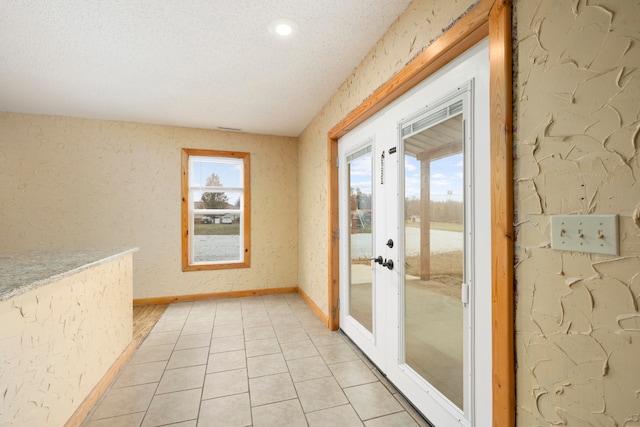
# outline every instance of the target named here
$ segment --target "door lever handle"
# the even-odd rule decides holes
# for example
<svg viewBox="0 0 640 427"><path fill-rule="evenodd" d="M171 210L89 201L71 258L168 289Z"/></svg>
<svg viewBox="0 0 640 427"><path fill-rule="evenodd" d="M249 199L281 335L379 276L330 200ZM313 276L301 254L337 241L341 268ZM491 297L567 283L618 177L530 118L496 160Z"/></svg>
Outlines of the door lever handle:
<svg viewBox="0 0 640 427"><path fill-rule="evenodd" d="M394 264L392 260L390 259L385 259L383 260L382 256L379 256L374 258L370 258L370 260L371 260L389 269L389 270L393 270Z"/></svg>

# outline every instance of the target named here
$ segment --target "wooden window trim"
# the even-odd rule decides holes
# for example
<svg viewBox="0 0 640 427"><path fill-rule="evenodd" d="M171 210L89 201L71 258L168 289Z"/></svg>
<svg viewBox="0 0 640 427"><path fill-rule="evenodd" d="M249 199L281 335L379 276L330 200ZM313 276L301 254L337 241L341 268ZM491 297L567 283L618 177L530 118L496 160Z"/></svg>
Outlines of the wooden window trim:
<svg viewBox="0 0 640 427"><path fill-rule="evenodd" d="M246 268L250 267L250 257L251 253L250 246L251 237L250 218L250 193L250 154L245 152L234 152L211 150L182 148L181 157L181 197L182 259L182 268L183 272L192 271L215 270L223 269ZM189 264L189 208L188 204L189 198L189 160L190 156L219 157L223 157L243 159L243 192L244 236L244 258L243 262L222 263L212 264Z"/></svg>
<svg viewBox="0 0 640 427"><path fill-rule="evenodd" d="M492 308L492 374L493 426L515 426L514 303L514 269L512 133L512 63L511 28L511 0L481 0L448 30L328 132L329 211L328 262L328 326L332 331L339 328L338 298L339 294L338 201L338 173L336 163L338 152L338 139L366 120L481 40L488 37L490 62L490 104L491 188Z"/></svg>

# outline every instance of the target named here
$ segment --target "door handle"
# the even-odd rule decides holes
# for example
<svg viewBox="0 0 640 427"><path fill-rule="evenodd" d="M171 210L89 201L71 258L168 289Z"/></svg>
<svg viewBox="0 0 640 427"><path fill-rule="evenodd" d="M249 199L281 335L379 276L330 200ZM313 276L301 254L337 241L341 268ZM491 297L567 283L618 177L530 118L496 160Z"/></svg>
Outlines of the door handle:
<svg viewBox="0 0 640 427"><path fill-rule="evenodd" d="M383 260L382 256L379 256L374 258L370 258L370 260L371 260L389 269L389 270L393 270L394 264L392 260L390 259L385 259Z"/></svg>
<svg viewBox="0 0 640 427"><path fill-rule="evenodd" d="M384 262L382 256L379 256L375 258L370 258L370 260L372 260L379 264L384 265Z"/></svg>

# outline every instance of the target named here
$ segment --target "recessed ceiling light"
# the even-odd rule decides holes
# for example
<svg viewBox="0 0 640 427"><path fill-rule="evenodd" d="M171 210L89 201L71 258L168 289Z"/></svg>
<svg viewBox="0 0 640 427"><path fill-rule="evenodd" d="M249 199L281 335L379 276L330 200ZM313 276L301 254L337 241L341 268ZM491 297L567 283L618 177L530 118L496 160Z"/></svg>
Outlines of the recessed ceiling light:
<svg viewBox="0 0 640 427"><path fill-rule="evenodd" d="M283 36L287 36L291 34L293 30L291 26L287 24L283 23L279 24L275 27L275 32L279 35Z"/></svg>
<svg viewBox="0 0 640 427"><path fill-rule="evenodd" d="M280 37L289 37L294 34L297 26L293 21L284 18L280 18L272 21L269 25L269 31L274 35Z"/></svg>

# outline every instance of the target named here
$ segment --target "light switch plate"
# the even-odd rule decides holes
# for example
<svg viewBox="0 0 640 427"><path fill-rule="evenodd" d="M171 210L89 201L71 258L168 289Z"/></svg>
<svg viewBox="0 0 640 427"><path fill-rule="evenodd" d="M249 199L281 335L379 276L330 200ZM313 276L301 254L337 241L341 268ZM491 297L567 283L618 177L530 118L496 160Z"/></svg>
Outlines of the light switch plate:
<svg viewBox="0 0 640 427"><path fill-rule="evenodd" d="M551 249L602 254L618 255L619 251L618 222L618 214L611 214L609 215L553 215L551 218L551 234L552 232L551 245Z"/></svg>

